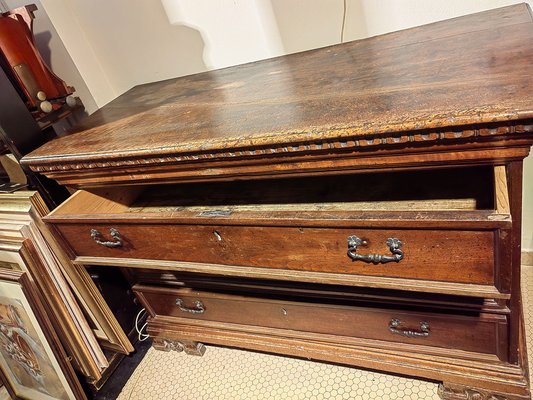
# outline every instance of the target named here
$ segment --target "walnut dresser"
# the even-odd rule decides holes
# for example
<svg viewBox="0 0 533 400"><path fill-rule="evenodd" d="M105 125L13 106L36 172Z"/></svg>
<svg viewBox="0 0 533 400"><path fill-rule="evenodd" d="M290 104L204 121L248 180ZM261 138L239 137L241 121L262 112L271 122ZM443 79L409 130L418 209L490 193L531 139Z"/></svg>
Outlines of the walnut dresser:
<svg viewBox="0 0 533 400"><path fill-rule="evenodd" d="M520 287L522 163L533 143L533 23L529 8L521 4L358 41L136 87L95 113L69 135L51 142L24 158L23 164L79 191L47 217L76 263L122 267L133 281L135 293L150 313L149 331L157 348L203 354L203 342L296 356L421 377L442 382L439 391L443 399L530 399Z"/></svg>

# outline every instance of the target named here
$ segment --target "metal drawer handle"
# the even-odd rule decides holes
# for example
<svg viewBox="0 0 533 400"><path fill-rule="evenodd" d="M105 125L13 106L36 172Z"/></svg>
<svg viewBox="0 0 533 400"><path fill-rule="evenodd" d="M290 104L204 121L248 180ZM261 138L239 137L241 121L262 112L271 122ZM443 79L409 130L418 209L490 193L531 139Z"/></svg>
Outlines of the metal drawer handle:
<svg viewBox="0 0 533 400"><path fill-rule="evenodd" d="M386 242L392 255L368 254L367 255L355 254L359 246L368 244L368 243L355 235L348 237L348 256L354 261L363 261L369 263L380 264L378 263L398 262L403 259L404 255L403 251L401 250L402 242L396 238L388 238Z"/></svg>
<svg viewBox="0 0 533 400"><path fill-rule="evenodd" d="M110 248L114 248L121 247L123 244L120 234L117 229L111 227L110 232L110 236L115 240L113 241L104 241L103 242L101 233L97 230L95 229L91 229L91 238L99 245L101 245Z"/></svg>
<svg viewBox="0 0 533 400"><path fill-rule="evenodd" d="M401 321L398 319L391 319L389 326L389 331L394 334L397 334L402 336L411 337L428 337L430 334L430 324L427 322L420 322L420 331L413 330L407 329L400 329Z"/></svg>
<svg viewBox="0 0 533 400"><path fill-rule="evenodd" d="M204 304L200 301L198 300L194 302L194 307L196 308L190 308L184 307L183 303L183 299L177 298L175 303L182 312L186 312L194 314L201 314L205 312L205 308Z"/></svg>

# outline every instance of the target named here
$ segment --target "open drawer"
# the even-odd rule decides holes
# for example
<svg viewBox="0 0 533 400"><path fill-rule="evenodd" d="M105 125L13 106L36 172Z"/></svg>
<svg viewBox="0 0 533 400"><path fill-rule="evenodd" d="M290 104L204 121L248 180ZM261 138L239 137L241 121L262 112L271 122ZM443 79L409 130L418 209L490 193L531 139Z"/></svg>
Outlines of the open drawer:
<svg viewBox="0 0 533 400"><path fill-rule="evenodd" d="M140 285L136 285L132 288L151 318L171 321L175 330L180 330L179 324L206 327L223 327L234 330L263 333L265 329L272 328L271 335L304 337L311 334L319 334L307 338L317 340L330 340L333 334L337 344L347 344L360 339L366 339L384 342L425 346L434 354L450 355L450 349L496 356L505 362L507 356L506 347L501 345L507 340L507 315L472 311L420 309L403 305L400 309L396 303L349 300L337 301L315 297L305 297L292 293L283 296L277 293L275 298L254 292L235 293L228 291L200 290L188 287L174 288Z"/></svg>
<svg viewBox="0 0 533 400"><path fill-rule="evenodd" d="M167 269L215 274L387 288L486 297L508 297L507 272L503 267L500 234L511 226L505 177L502 168L485 167L409 171L263 180L120 187L78 192L46 218L62 235L74 259L79 263Z"/></svg>

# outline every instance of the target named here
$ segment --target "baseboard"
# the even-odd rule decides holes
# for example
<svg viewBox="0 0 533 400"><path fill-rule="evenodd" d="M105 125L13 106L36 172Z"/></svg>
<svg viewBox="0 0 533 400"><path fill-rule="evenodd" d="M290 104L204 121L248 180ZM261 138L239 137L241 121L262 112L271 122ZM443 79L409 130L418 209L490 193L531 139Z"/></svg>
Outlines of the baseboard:
<svg viewBox="0 0 533 400"><path fill-rule="evenodd" d="M166 340L169 345L164 347L165 350L184 350L181 342L196 342L277 354L333 363L444 382L443 390L443 398L449 400L487 399L531 400L529 389L524 370L520 367L497 360L495 356L464 352L451 349L431 348L427 346L358 338L344 338L342 343L333 335L291 331L274 328L258 327L215 322L157 316L149 321L148 332L154 341L160 343ZM463 386L463 391L446 390L446 387Z"/></svg>
<svg viewBox="0 0 533 400"><path fill-rule="evenodd" d="M524 265L533 266L533 251L522 251L522 260L521 264Z"/></svg>

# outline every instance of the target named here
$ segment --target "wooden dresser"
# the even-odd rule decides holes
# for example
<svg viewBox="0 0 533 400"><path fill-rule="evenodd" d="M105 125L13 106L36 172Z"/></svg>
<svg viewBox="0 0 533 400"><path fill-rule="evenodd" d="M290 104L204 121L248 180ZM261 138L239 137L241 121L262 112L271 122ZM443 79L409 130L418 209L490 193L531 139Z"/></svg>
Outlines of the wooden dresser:
<svg viewBox="0 0 533 400"><path fill-rule="evenodd" d="M205 343L264 351L404 374L441 381L440 394L445 399L530 399L520 288L520 260L522 163L533 143L533 22L528 6L521 4L340 45L135 87L88 118L72 134L51 142L22 159L25 165L79 191L47 217L77 264L125 267L134 283L135 292L150 314L149 331L157 348L203 354Z"/></svg>

